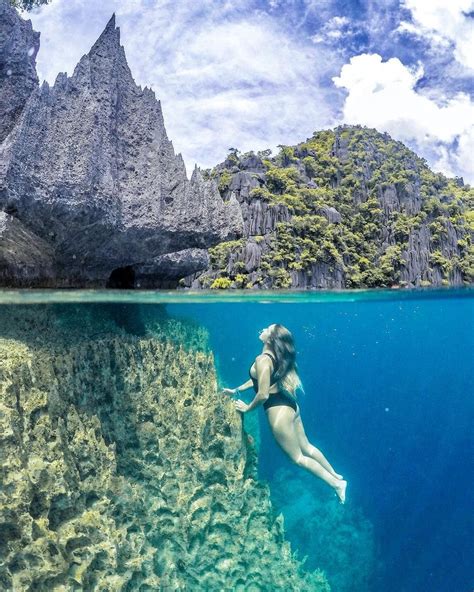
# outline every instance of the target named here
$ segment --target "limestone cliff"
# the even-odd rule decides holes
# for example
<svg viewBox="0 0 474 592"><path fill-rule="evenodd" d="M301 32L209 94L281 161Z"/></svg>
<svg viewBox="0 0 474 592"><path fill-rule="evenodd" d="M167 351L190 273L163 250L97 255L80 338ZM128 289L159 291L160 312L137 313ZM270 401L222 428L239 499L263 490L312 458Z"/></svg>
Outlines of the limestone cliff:
<svg viewBox="0 0 474 592"><path fill-rule="evenodd" d="M424 160L386 134L358 126L342 126L333 130L320 131L296 146L282 146L278 154L270 158L270 151L239 155L236 150L206 175L217 180L224 198L236 197L241 207L244 219L244 238L225 242L209 250L210 262L208 270L191 275L182 282L184 286L222 288L364 288L399 286L462 285L474 282L474 190L458 179L451 179L431 171Z"/></svg>
<svg viewBox="0 0 474 592"><path fill-rule="evenodd" d="M223 201L214 181L204 180L197 167L188 181L182 155L175 155L172 143L167 137L160 103L151 89L138 87L133 80L113 17L87 55L83 56L70 77L61 72L51 88L46 82L39 88L34 67L34 58L39 45L38 34L32 32L31 23L25 23L5 0L0 0L2 23L0 31L0 59L1 65L0 112L2 119L0 153L0 209L12 216L37 238L47 242L52 252L47 270L38 265L25 282L23 270L34 268L34 255L25 254L0 273L2 285L100 287L121 283L140 283L140 268L146 268L145 279L154 277L156 284L176 271L177 278L202 268L208 263L205 248L224 240L241 236L243 223L240 209L235 199ZM180 252L168 269L161 256ZM5 250L4 236L0 233L0 253ZM195 257L195 249L204 251Z"/></svg>
<svg viewBox="0 0 474 592"><path fill-rule="evenodd" d="M201 172L196 166L188 181L182 156L176 155L165 129L161 107L152 90L135 85L113 17L89 53L81 59L72 76L59 74L54 85L39 85L34 64L40 38L5 0L0 0L0 286L25 287L169 288L178 286L200 288L357 288L462 285L474 282L474 191L462 181L431 172L425 161L386 134L353 125L318 132L295 146L285 146L272 158L269 151L239 155L237 150L211 170Z"/></svg>
<svg viewBox="0 0 474 592"><path fill-rule="evenodd" d="M1 315L0 358L0 589L7 591L104 591L187 590L212 592L281 590L299 592L330 591L322 571L306 572L284 539L283 518L272 510L268 487L256 479L255 449L242 428L242 420L230 400L218 396L213 358L204 329L155 313L145 316L116 314L112 305L4 306ZM129 325L126 330L114 323L114 315Z"/></svg>
<svg viewBox="0 0 474 592"><path fill-rule="evenodd" d="M39 34L33 31L31 22L19 19L14 11L6 1L0 0L0 135L0 144L4 140L18 119L31 93L38 85L38 78L36 73L35 60L39 47Z"/></svg>

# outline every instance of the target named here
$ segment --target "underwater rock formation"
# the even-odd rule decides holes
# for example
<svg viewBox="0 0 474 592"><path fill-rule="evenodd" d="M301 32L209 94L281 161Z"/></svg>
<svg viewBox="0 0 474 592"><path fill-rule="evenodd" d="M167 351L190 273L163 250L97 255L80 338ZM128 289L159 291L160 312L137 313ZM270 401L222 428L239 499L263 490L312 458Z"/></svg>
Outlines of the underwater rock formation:
<svg viewBox="0 0 474 592"><path fill-rule="evenodd" d="M54 252L54 276L52 281L32 274L30 284L36 286L105 287L113 271L144 265L150 270L152 261L165 254L180 252L164 275L178 278L206 267L204 258L184 256L192 249L205 249L223 240L241 236L243 223L241 211L235 199L223 200L214 181L204 180L197 167L188 181L182 154L175 155L172 143L167 137L160 103L151 89L138 87L133 80L113 17L88 54L82 57L71 76L60 72L52 88L45 82L39 88L33 61L39 46L38 33L33 33L30 22L24 22L6 0L0 0L2 23L0 34L0 59L2 76L0 92L0 114L4 117L0 131L4 137L0 147L0 209L13 216L35 235L48 243ZM24 275L19 268L20 285L24 285Z"/></svg>
<svg viewBox="0 0 474 592"><path fill-rule="evenodd" d="M271 497L273 504L284 514L286 535L295 547L303 550L308 557L307 568L318 566L323 568L332 590L339 592L367 591L376 589L375 584L377 576L383 565L377 545L373 525L363 514L360 508L350 504L342 508L336 499L329 499L327 495L327 485L305 473L299 473L297 478L286 468L280 468L271 480Z"/></svg>
<svg viewBox="0 0 474 592"><path fill-rule="evenodd" d="M330 588L322 571L306 572L284 538L283 517L272 510L268 486L256 480L256 452L231 401L218 395L213 358L204 329L154 313L143 317L145 331L130 333L115 324L113 306L47 306L13 306L2 312L0 348L0 589L7 591L93 590L134 592L139 590L260 591L329 592Z"/></svg>
<svg viewBox="0 0 474 592"><path fill-rule="evenodd" d="M279 154L270 158L270 151L241 154L234 150L224 162L205 172L206 176L217 180L224 199L235 197L241 206L244 219L244 237L209 248L210 264L207 271L194 273L182 280L181 285L196 288L356 288L461 285L474 282L474 190L459 179L451 179L431 171L424 160L388 135L359 126L341 126L333 130L320 131L296 146L282 146Z"/></svg>

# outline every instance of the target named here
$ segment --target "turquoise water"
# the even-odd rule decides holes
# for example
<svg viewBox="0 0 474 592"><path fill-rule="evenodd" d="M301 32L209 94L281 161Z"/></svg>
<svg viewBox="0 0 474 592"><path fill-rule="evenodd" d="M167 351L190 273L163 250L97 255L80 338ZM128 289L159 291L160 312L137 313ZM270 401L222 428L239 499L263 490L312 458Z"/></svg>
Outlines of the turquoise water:
<svg viewBox="0 0 474 592"><path fill-rule="evenodd" d="M454 298L472 298L474 294L474 287L469 286L461 288L442 287L438 288L394 289L387 290L383 289L361 290L363 289L337 290L299 291L282 289L269 291L265 290L231 290L225 291L211 290L207 291L203 290L196 291L190 290L177 291L155 290L78 290L74 289L50 290L25 290L6 289L0 290L0 304L76 303L114 303L165 304L243 302L250 302L263 304L272 302L279 303L295 302L300 303L315 303L399 300Z"/></svg>
<svg viewBox="0 0 474 592"><path fill-rule="evenodd" d="M2 320L12 304L57 303L66 311L68 303L110 303L123 323L149 305L161 304L172 317L191 319L208 329L221 386L235 387L247 379L249 366L262 347L257 332L271 323L282 323L293 333L297 348L297 360L306 393L298 395L302 417L309 441L322 450L336 470L348 480L347 502L335 518L325 514L334 493L327 485L290 462L274 440L261 407L243 417L245 426L257 420L260 431L259 476L270 484L274 506L285 515L286 537L302 556L307 555L307 569L323 568L344 591L349 580L365 582L363 589L388 592L435 592L467 591L473 588L472 460L473 456L472 428L474 417L474 288L318 292L218 293L107 291L2 291L0 295L0 338L2 331ZM242 394L246 403L252 400L251 389Z"/></svg>

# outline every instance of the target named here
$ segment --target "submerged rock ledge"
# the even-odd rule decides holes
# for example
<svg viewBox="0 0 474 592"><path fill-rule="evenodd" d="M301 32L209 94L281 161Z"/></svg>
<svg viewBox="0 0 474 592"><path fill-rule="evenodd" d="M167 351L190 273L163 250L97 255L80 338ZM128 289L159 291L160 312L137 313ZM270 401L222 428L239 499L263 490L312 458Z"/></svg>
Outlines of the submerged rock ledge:
<svg viewBox="0 0 474 592"><path fill-rule="evenodd" d="M283 518L272 509L268 486L256 479L256 452L242 427L242 421L230 401L219 396L213 357L204 328L165 317L141 318L134 335L116 324L110 306L45 306L3 308L0 347L0 589L17 591L86 590L119 591L157 590L254 591L274 590L328 592L330 588L322 571L306 572L284 538Z"/></svg>

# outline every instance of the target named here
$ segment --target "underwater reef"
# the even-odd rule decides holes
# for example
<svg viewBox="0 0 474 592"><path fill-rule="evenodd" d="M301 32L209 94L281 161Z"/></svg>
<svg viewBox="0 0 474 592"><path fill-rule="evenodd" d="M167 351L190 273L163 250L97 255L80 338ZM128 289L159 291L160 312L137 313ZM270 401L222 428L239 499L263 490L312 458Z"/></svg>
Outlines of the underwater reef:
<svg viewBox="0 0 474 592"><path fill-rule="evenodd" d="M123 311L110 305L25 305L2 310L0 347L0 589L13 592L94 590L111 591L201 590L329 592L330 587L322 570L307 571L285 539L283 516L272 507L268 485L257 480L257 451L231 401L218 393L214 361L204 328L187 321L171 319L153 307Z"/></svg>
<svg viewBox="0 0 474 592"><path fill-rule="evenodd" d="M314 132L313 136L294 146L282 146L274 157L269 150L243 153L233 148L223 162L203 172L196 165L188 181L184 162L167 136L160 102L150 88L135 85L113 16L87 55L82 57L71 76L59 73L53 86L39 85L35 60L41 43L30 22L22 19L7 0L0 0L0 286L26 288L157 288L266 289L297 288L324 289L463 285L474 283L474 190L459 178L451 179L430 170L426 161L387 134L355 125Z"/></svg>

